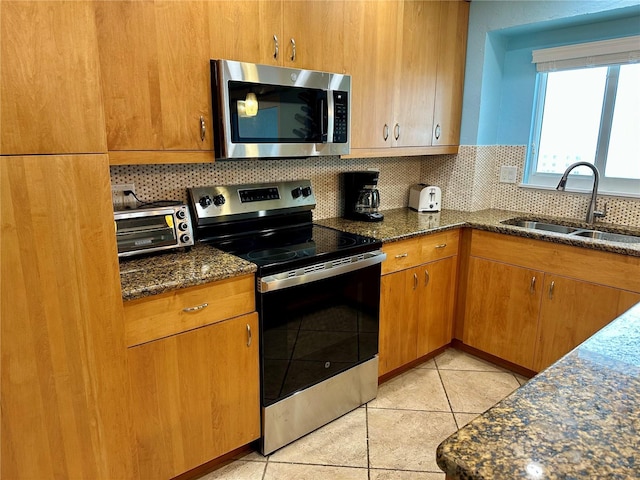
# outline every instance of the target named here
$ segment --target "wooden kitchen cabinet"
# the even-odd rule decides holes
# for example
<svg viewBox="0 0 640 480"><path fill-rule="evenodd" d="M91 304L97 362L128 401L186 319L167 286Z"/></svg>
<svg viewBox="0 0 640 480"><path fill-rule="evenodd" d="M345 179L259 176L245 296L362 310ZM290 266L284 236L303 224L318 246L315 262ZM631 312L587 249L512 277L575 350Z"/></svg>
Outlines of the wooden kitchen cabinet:
<svg viewBox="0 0 640 480"><path fill-rule="evenodd" d="M134 347L128 350L129 371L132 388L132 406L140 472L140 478L171 478L205 463L259 438L260 434L260 419L258 337L258 313L252 313Z"/></svg>
<svg viewBox="0 0 640 480"><path fill-rule="evenodd" d="M379 354L379 376L389 373L451 342L456 285L458 240L458 230L450 231L391 243L382 247L388 257L382 265L380 313Z"/></svg>
<svg viewBox="0 0 640 480"><path fill-rule="evenodd" d="M98 45L94 13L94 1L3 1L0 5L0 154L20 154L106 153L107 148L98 56Z"/></svg>
<svg viewBox="0 0 640 480"><path fill-rule="evenodd" d="M120 479L138 478L129 407L129 382L127 371L123 311L111 199L108 159L105 154L78 155L0 156L0 221L2 228L0 239L1 300L0 314L2 370L1 381L1 479L49 479L53 478Z"/></svg>
<svg viewBox="0 0 640 480"><path fill-rule="evenodd" d="M640 258L612 253L474 230L472 234L468 267L463 276L467 286L462 309L464 313L460 320L463 343L533 371L544 369L640 300Z"/></svg>
<svg viewBox="0 0 640 480"><path fill-rule="evenodd" d="M431 146L458 146L460 135L463 96L469 11L469 2L464 0L439 2L440 12L437 70L437 79L434 100Z"/></svg>
<svg viewBox="0 0 640 480"><path fill-rule="evenodd" d="M125 163L213 162L213 145L211 123L210 47L208 2L198 1L145 0L137 2L123 1L96 2L100 66L106 118L107 143L112 164Z"/></svg>
<svg viewBox="0 0 640 480"><path fill-rule="evenodd" d="M347 70L353 77L352 110L352 157L415 155L433 153L457 153L461 114L463 76L466 50L466 33L469 4L463 1L448 2L412 0L402 1L385 0L376 2L345 2L345 59Z"/></svg>
<svg viewBox="0 0 640 480"><path fill-rule="evenodd" d="M640 294L555 275L546 275L543 288L543 298L540 314L534 366L533 370L540 371L549 366L632 306L640 301Z"/></svg>
<svg viewBox="0 0 640 480"><path fill-rule="evenodd" d="M469 261L465 311L465 324L463 342L478 349L527 368L533 369L536 338L543 278L543 272L515 266L475 257L471 257Z"/></svg>

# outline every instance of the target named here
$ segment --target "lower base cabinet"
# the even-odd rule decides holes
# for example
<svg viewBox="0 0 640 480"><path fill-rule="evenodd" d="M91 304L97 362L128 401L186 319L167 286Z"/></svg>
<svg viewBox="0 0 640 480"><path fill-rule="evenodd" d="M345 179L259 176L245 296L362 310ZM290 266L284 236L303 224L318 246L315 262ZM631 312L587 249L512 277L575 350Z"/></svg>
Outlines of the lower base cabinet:
<svg viewBox="0 0 640 480"><path fill-rule="evenodd" d="M449 343L452 337L452 327L456 285L457 255L382 276L381 286L379 352L379 375L381 376L394 370Z"/></svg>
<svg viewBox="0 0 640 480"><path fill-rule="evenodd" d="M462 334L463 343L472 347L533 371L540 371L555 362L640 300L640 264L633 259L620 255L561 245L491 233L474 231L466 272L466 288ZM577 278L565 277L564 272Z"/></svg>
<svg viewBox="0 0 640 480"><path fill-rule="evenodd" d="M168 479L194 468L260 437L258 313L251 313L186 332L136 346L128 349L129 372L132 388L132 407L141 478Z"/></svg>

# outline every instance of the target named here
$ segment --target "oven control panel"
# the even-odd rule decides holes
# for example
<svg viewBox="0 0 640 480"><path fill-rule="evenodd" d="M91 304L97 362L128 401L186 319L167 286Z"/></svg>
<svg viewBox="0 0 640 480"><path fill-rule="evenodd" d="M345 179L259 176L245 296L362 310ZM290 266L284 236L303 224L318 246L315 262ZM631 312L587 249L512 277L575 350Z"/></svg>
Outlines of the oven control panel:
<svg viewBox="0 0 640 480"><path fill-rule="evenodd" d="M224 186L193 187L188 189L189 198L196 225L203 225L233 220L239 218L261 217L272 211L285 212L293 212L311 210L315 207L316 201L310 180L296 180L292 181Z"/></svg>

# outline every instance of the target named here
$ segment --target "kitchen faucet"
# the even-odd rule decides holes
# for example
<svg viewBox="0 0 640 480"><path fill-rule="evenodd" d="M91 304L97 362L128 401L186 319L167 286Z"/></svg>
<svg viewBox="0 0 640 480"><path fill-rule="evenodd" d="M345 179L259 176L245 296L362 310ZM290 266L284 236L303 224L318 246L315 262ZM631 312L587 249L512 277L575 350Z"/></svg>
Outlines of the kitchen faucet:
<svg viewBox="0 0 640 480"><path fill-rule="evenodd" d="M596 211L597 205L597 193L599 181L599 172L595 165L583 161L577 162L571 165L566 169L559 182L556 189L564 192L569 173L575 168L581 166L589 167L594 172L594 180L590 203L587 210L586 219L586 223L593 223L596 218L600 218L606 216L606 203L605 206L604 211Z"/></svg>

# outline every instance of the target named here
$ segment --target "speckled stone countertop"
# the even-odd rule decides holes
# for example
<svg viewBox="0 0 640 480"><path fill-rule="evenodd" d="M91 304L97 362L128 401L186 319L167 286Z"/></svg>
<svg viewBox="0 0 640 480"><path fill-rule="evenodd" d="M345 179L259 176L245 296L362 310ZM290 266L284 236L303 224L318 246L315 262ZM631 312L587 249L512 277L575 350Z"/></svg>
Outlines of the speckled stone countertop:
<svg viewBox="0 0 640 480"><path fill-rule="evenodd" d="M233 255L228 254L207 245L196 245L187 251L179 251L137 258L120 260L120 275L123 300L131 300L182 288L206 283L241 275L254 273L257 269L256 265Z"/></svg>
<svg viewBox="0 0 640 480"><path fill-rule="evenodd" d="M502 224L502 221L514 218L543 219L551 222L588 228L589 226L570 219L534 216L521 213L498 210L486 210L475 212L444 210L438 213L418 213L407 208L383 211L384 221L373 223L353 221L340 218L321 219L315 223L340 230L373 237L388 242L465 226L497 232L635 256L640 256L640 244L626 244L533 230ZM129 300L254 272L258 269L254 264L206 245L197 245L189 251L161 254L138 258L120 260L120 271L123 299ZM640 230L627 227L615 227L615 231L623 231L640 236ZM596 229L609 231L612 227L598 224Z"/></svg>
<svg viewBox="0 0 640 480"><path fill-rule="evenodd" d="M640 236L640 228L602 224L590 225L576 220L556 217L547 217L525 213L491 209L474 212L447 210L436 213L419 213L408 208L401 208L383 211L384 220L380 222L365 222L334 218L318 220L316 223L348 232L374 237L385 242L391 242L459 227L467 227L530 238L635 256L640 256L640 243L621 243L530 229L501 223L512 218L533 220L532 219L581 228L624 233Z"/></svg>
<svg viewBox="0 0 640 480"><path fill-rule="evenodd" d="M640 304L638 304L508 397L441 443L437 450L437 463L449 477L457 479L640 479Z"/></svg>

